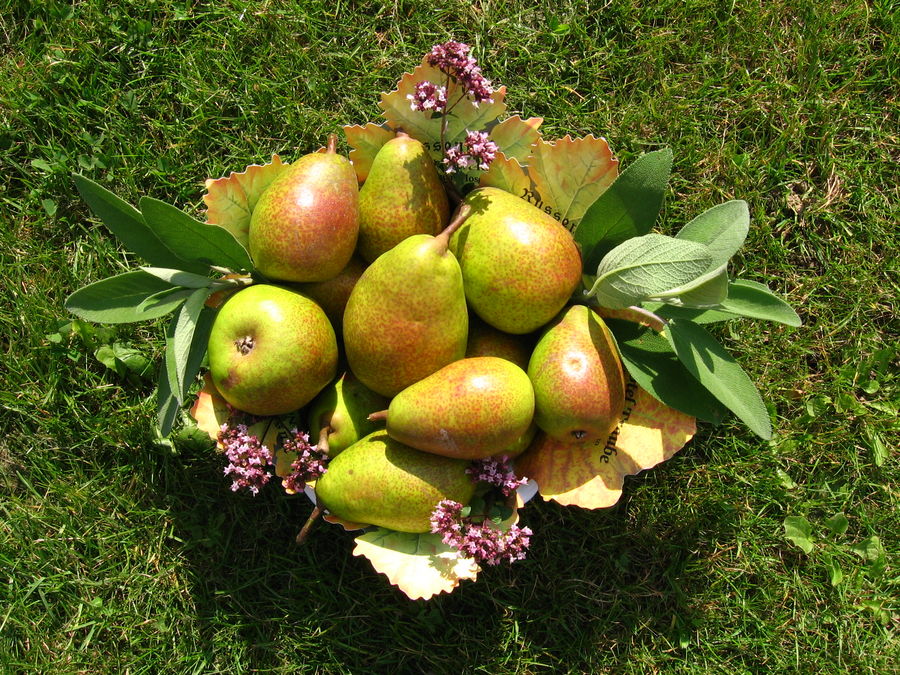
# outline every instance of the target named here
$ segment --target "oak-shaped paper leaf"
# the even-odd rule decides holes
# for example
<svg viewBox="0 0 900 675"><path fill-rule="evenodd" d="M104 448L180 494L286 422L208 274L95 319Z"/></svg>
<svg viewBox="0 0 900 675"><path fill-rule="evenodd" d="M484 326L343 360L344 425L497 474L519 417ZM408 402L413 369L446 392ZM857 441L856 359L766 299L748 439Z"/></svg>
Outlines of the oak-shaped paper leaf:
<svg viewBox="0 0 900 675"><path fill-rule="evenodd" d="M215 441L218 449L224 452L224 447L219 441L219 435L222 425L228 422L234 411L220 394L213 383L208 372L204 377L204 383L190 411L191 417L195 420L197 427ZM276 418L266 417L248 426L248 433L260 437L263 444L277 455L276 449L280 427L277 423Z"/></svg>
<svg viewBox="0 0 900 675"><path fill-rule="evenodd" d="M692 438L696 429L695 419L666 406L631 381L627 389L624 419L607 441L580 444L564 443L542 434L529 450L516 460L516 473L536 481L540 495L562 504L592 509L612 507L621 496L624 477L650 468L670 458Z"/></svg>
<svg viewBox="0 0 900 675"><path fill-rule="evenodd" d="M372 162L379 151L387 142L395 137L395 132L385 125L379 125L372 123L368 123L364 126L358 125L348 125L343 127L347 142L351 149L349 155L360 184L365 181L371 168Z"/></svg>
<svg viewBox="0 0 900 675"><path fill-rule="evenodd" d="M270 163L259 165L250 165L242 172L232 172L229 176L216 179L207 179L205 185L207 192L202 198L207 207L206 222L218 225L230 231L241 244L246 247L248 243L250 217L260 196L275 178L290 165L281 161L279 155L274 154Z"/></svg>
<svg viewBox="0 0 900 675"><path fill-rule="evenodd" d="M539 128L544 118L530 118L524 121L520 116L515 115L493 125L487 128L490 138L498 147L505 157L515 159L521 162L526 160L532 150L532 146L541 138Z"/></svg>
<svg viewBox="0 0 900 675"><path fill-rule="evenodd" d="M492 96L493 102L476 105L466 97L462 88L440 70L430 65L423 59L423 63L411 72L403 75L394 91L382 94L379 105L388 124L394 130L402 130L428 147L434 159L442 159L443 150L440 145L441 115L430 111L424 112L413 110L407 97L414 94L417 83L429 81L441 86L447 86L447 114L449 118L444 140L446 144L451 145L462 142L468 130L483 130L503 114L507 108L504 102L506 91L505 87L496 88Z"/></svg>
<svg viewBox="0 0 900 675"><path fill-rule="evenodd" d="M559 214L558 220L567 221L569 229L573 229L589 207L615 180L618 174L618 160L614 158L606 139L590 136L574 139L568 135L552 143L539 139L526 161L529 175L544 207L550 206L554 214Z"/></svg>
<svg viewBox="0 0 900 675"><path fill-rule="evenodd" d="M520 197L527 196L532 193L532 183L526 172L526 168L515 159L506 157L503 153L498 152L487 171L480 175L479 187L494 187L516 195Z"/></svg>
<svg viewBox="0 0 900 675"><path fill-rule="evenodd" d="M442 543L440 534L410 534L379 528L357 537L353 555L366 557L377 571L387 576L388 580L411 599L427 599L443 592L452 592L463 579L475 580L480 568L474 560L465 557L459 552Z"/></svg>

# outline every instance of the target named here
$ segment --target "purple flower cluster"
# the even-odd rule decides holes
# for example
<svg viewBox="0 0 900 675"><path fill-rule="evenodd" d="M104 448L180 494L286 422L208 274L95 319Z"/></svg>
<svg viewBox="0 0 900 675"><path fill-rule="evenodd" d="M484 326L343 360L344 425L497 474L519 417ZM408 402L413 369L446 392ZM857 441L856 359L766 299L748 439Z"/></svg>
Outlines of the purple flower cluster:
<svg viewBox="0 0 900 675"><path fill-rule="evenodd" d="M466 471L476 482L485 482L501 488L502 494L508 496L519 487L526 484L527 478L518 479L509 462L509 456L504 455L499 458L489 458L473 461L471 466Z"/></svg>
<svg viewBox="0 0 900 675"><path fill-rule="evenodd" d="M431 531L442 535L443 543L455 548L467 556L481 563L496 565L503 561L512 562L525 558L532 533L530 528L513 525L505 532L485 521L481 523L467 523L461 514L462 505L452 500L441 500L430 517Z"/></svg>
<svg viewBox="0 0 900 675"><path fill-rule="evenodd" d="M446 149L444 161L447 173L453 173L458 169L467 169L471 167L476 167L481 170L487 170L495 157L498 147L494 142L490 140L487 132L467 130L467 135L463 145L465 150L459 144Z"/></svg>
<svg viewBox="0 0 900 675"><path fill-rule="evenodd" d="M490 81L484 77L474 57L469 55L470 47L466 44L454 41L449 41L440 45L435 45L426 57L428 63L453 77L477 106L481 102L493 102L492 96L494 92Z"/></svg>
<svg viewBox="0 0 900 675"><path fill-rule="evenodd" d="M224 475L234 477L230 490L235 491L246 487L254 496L259 493L259 488L266 484L271 476L266 468L274 463L272 452L264 445L258 437L249 433L247 424L239 424L232 426L225 422L220 429L219 440L224 447L229 463L224 471Z"/></svg>
<svg viewBox="0 0 900 675"><path fill-rule="evenodd" d="M294 427L290 433L290 437L283 441L282 445L283 451L296 453L297 457L291 464L292 473L283 480L283 486L287 492L294 493L302 491L307 481L315 479L326 472L326 457L317 446L310 446L308 433L302 432Z"/></svg>
<svg viewBox="0 0 900 675"><path fill-rule="evenodd" d="M447 102L447 96L446 87L440 87L429 81L423 81L416 84L415 93L407 95L407 99L410 101L412 109L416 111L430 111L441 112L446 108Z"/></svg>

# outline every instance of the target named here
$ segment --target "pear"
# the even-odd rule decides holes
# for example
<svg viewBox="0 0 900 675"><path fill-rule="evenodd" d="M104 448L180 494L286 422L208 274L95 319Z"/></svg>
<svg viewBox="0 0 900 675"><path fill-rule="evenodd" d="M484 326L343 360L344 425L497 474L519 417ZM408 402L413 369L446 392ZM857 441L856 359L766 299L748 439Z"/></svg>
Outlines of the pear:
<svg viewBox="0 0 900 675"><path fill-rule="evenodd" d="M560 441L583 442L606 440L618 423L623 411L625 402L625 378L613 337L601 317L585 305L575 305L565 309L546 329L538 341L529 363L528 374L534 387L536 403L535 421L548 435Z"/></svg>
<svg viewBox="0 0 900 675"><path fill-rule="evenodd" d="M317 503L339 518L352 522L370 524L404 532L422 533L430 531L430 516L440 501L447 499L466 505L472 498L475 485L466 472L470 462L421 452L392 439L383 431L370 434L346 449L329 462L328 469L317 481L315 488Z"/></svg>
<svg viewBox="0 0 900 675"><path fill-rule="evenodd" d="M392 438L420 450L449 457L468 459L482 459L500 453L509 445L516 445L529 431L534 412L534 394L530 380L523 370L506 359L488 356L462 359L448 365L397 394L386 411L370 418L386 418L386 431Z"/></svg>
<svg viewBox="0 0 900 675"><path fill-rule="evenodd" d="M256 415L278 415L293 412L312 400L335 376L338 357L337 343L333 329L322 309L313 301L300 293L274 285L256 284L241 290L230 297L219 309L211 329L208 345L209 368L214 385L227 402L240 410Z"/></svg>
<svg viewBox="0 0 900 675"><path fill-rule="evenodd" d="M352 291L344 313L343 334L346 356L350 368L363 384L379 394L390 397L452 362L463 358L466 347L468 320L462 277L457 260L447 248L448 238L464 219L467 212L463 210L439 236L413 235L379 257L366 269Z"/></svg>
<svg viewBox="0 0 900 675"><path fill-rule="evenodd" d="M296 282L323 281L336 276L347 264L356 246L359 223L359 195L356 174L349 160L335 152L336 136L330 135L327 151L305 155L293 163L273 181L260 197L252 213L249 228L249 252L256 268L264 276L273 280Z"/></svg>
<svg viewBox="0 0 900 675"><path fill-rule="evenodd" d="M475 190L468 194L464 202L472 207L472 214L451 238L450 247L459 261L464 280L466 299L471 309L490 325L506 333L523 334L534 331L549 322L564 306L581 281L582 265L580 253L570 232L551 216L521 198L499 189L487 187Z"/></svg>
<svg viewBox="0 0 900 675"><path fill-rule="evenodd" d="M447 195L430 155L423 144L400 131L395 138L388 141L376 154L365 182L359 192L360 217L358 251L363 258L370 262L408 237L417 234L438 235L450 219Z"/></svg>
<svg viewBox="0 0 900 675"><path fill-rule="evenodd" d="M528 363L535 341L532 335L512 335L498 330L487 324L476 315L470 313L466 357L487 356L494 356L506 359L519 366L523 370L527 370Z"/></svg>
<svg viewBox="0 0 900 675"><path fill-rule="evenodd" d="M300 285L300 290L316 301L323 309L337 332L341 330L344 311L351 292L353 288L367 266L359 257L354 255L342 271L336 276L325 281L315 282Z"/></svg>
<svg viewBox="0 0 900 675"><path fill-rule="evenodd" d="M378 422L366 419L370 414L381 410L389 404L389 400L365 387L352 373L346 372L324 389L309 406L309 429L311 438L318 439L323 428L328 428L326 439L329 457L333 457L369 433L379 430L380 426Z"/></svg>

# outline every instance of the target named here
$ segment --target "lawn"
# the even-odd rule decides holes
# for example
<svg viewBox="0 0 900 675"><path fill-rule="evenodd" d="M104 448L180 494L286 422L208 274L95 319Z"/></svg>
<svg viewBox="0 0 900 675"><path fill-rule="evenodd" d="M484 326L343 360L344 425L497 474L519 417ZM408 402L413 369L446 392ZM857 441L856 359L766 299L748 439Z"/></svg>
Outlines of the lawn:
<svg viewBox="0 0 900 675"><path fill-rule="evenodd" d="M0 673L394 673L894 672L900 659L900 602L898 486L900 324L897 319L900 194L900 12L892 0L821 2L453 2L169 2L0 0L0 348ZM293 538L312 508L306 500L263 491L258 497L231 493L211 444L184 433L166 442L156 436L155 367L163 353L163 322L66 330L65 298L78 287L139 264L91 214L75 191L70 174L83 173L132 203L148 194L202 216L204 181L281 154L287 161L314 150L343 125L378 119L378 100L432 45L452 37L471 44L488 78L507 86L511 112L544 118L544 138L593 134L605 136L624 167L647 150L671 147L675 163L658 231L670 234L703 210L732 198L750 203L751 232L732 273L768 284L795 307L805 323L799 328L747 320L729 322L718 334L759 386L777 428L772 442L762 441L732 418L719 426L701 425L695 438L673 460L627 481L620 504L599 512L535 502L522 513L535 534L527 560L482 571L478 581L426 602L408 600L351 551L352 535L320 524L301 548ZM152 368L114 372L94 355L112 343L135 350ZM807 552L784 536L788 516L811 525Z"/></svg>

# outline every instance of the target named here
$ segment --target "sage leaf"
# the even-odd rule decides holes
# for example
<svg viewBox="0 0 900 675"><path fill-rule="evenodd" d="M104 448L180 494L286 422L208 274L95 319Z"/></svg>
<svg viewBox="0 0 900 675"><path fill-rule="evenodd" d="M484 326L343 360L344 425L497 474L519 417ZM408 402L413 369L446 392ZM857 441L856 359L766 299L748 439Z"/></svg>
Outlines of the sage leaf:
<svg viewBox="0 0 900 675"><path fill-rule="evenodd" d="M160 366L158 379L157 400L157 408L158 426L160 434L163 438L167 437L171 432L176 418L180 409L180 405L177 399L173 395L170 387L166 361L164 359Z"/></svg>
<svg viewBox="0 0 900 675"><path fill-rule="evenodd" d="M153 230L147 225L141 212L108 190L82 175L73 174L73 179L78 191L91 210L118 239L126 248L153 265L169 268L186 269L190 271L202 272L204 268L183 260L172 250L164 244Z"/></svg>
<svg viewBox="0 0 900 675"><path fill-rule="evenodd" d="M198 289L191 294L171 324L166 337L166 355L171 391L181 405L184 401L187 393L201 366L206 350L214 313L211 309L205 308L205 302L209 295L208 289Z"/></svg>
<svg viewBox="0 0 900 675"><path fill-rule="evenodd" d="M660 302L646 301L641 306L666 320L676 318L688 320L698 324L707 324L737 319L738 315L718 309L704 309L678 306Z"/></svg>
<svg viewBox="0 0 900 675"><path fill-rule="evenodd" d="M758 391L750 378L735 360L703 327L685 320L673 319L666 325L664 333L678 357L690 373L702 383L717 399L737 416L752 431L766 441L772 438L772 430L767 409Z"/></svg>
<svg viewBox="0 0 900 675"><path fill-rule="evenodd" d="M141 270L137 270L104 279L88 285L74 292L65 302L66 309L84 320L102 323L127 323L154 319L169 313L181 304L184 298L158 303L152 306L141 307L147 298L174 288L168 283Z"/></svg>
<svg viewBox="0 0 900 675"><path fill-rule="evenodd" d="M216 225L202 223L175 207L153 198L145 197L140 200L140 208L147 224L167 247L177 252L180 257L192 263L200 263L210 266L220 266L235 270L251 270L252 264L248 252L229 231Z"/></svg>
<svg viewBox="0 0 900 675"><path fill-rule="evenodd" d="M697 418L715 424L720 424L728 411L681 363L667 339L652 329L634 322L618 319L603 319L616 339L622 361L631 377L644 389L659 401L670 407Z"/></svg>
<svg viewBox="0 0 900 675"><path fill-rule="evenodd" d="M652 233L643 236L632 238L616 247L605 256L598 267L597 278L587 295L595 295L600 306L611 308L625 308L669 289L684 285L705 273L709 267L711 256L703 244L679 240L662 235Z"/></svg>
<svg viewBox="0 0 900 675"><path fill-rule="evenodd" d="M774 293L763 284L747 280L738 279L733 281L729 285L727 298L720 303L720 308L737 315L782 323L796 328L802 325L802 321L790 305Z"/></svg>
<svg viewBox="0 0 900 675"><path fill-rule="evenodd" d="M785 538L792 542L807 554L811 553L814 548L811 537L811 526L806 518L799 516L787 516L783 522L784 533Z"/></svg>
<svg viewBox="0 0 900 675"><path fill-rule="evenodd" d="M176 269L141 266L140 269L175 286L194 289L205 288L211 287L217 280L209 277Z"/></svg>
<svg viewBox="0 0 900 675"><path fill-rule="evenodd" d="M726 266L724 265L710 271L689 283L657 295L652 299L659 300L672 304L696 308L710 308L718 306L727 297L729 285Z"/></svg>
<svg viewBox="0 0 900 675"><path fill-rule="evenodd" d="M743 244L749 231L749 211L747 203L742 200L733 200L710 208L686 224L675 236L678 239L705 244L712 256L712 267L717 268L724 266Z"/></svg>
<svg viewBox="0 0 900 675"><path fill-rule="evenodd" d="M656 220L662 204L672 165L672 152L669 148L644 154L628 166L613 183L586 211L574 233L574 238L581 248L585 269L596 269L605 254L618 244L631 238L649 233Z"/></svg>

